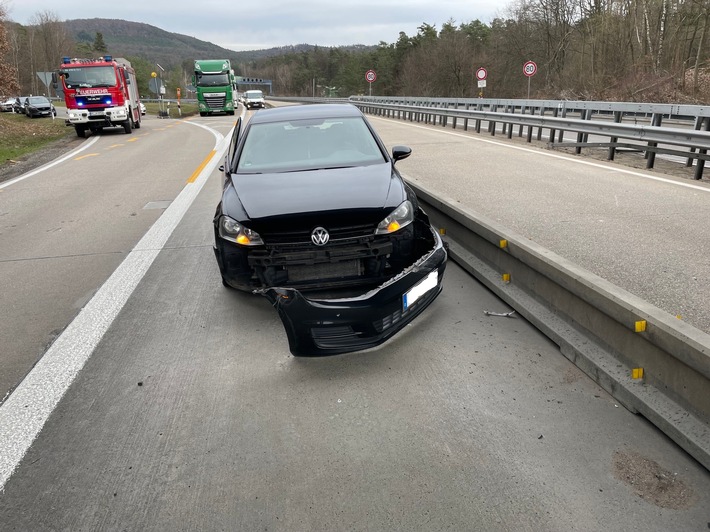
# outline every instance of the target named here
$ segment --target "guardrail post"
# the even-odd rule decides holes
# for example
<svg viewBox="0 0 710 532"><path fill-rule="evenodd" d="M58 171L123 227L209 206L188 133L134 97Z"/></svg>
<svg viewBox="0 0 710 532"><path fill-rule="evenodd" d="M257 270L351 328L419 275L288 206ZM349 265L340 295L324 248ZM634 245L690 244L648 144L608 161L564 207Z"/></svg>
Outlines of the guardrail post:
<svg viewBox="0 0 710 532"><path fill-rule="evenodd" d="M521 107L521 114L527 114L527 105L525 104L524 103ZM521 124L520 123L518 133L518 137L522 137L523 125ZM510 135L509 138L511 138Z"/></svg>
<svg viewBox="0 0 710 532"><path fill-rule="evenodd" d="M495 136L496 132L496 122L494 121L489 121L488 124L488 129L492 136ZM492 106L491 104L491 112L497 112L497 105L493 104Z"/></svg>
<svg viewBox="0 0 710 532"><path fill-rule="evenodd" d="M481 129L481 124L482 120L480 119L476 119L475 124L475 129L476 133L480 133ZM483 109L483 104L479 102L476 106L476 110L478 111L482 111Z"/></svg>
<svg viewBox="0 0 710 532"><path fill-rule="evenodd" d="M615 157L616 150L616 146L615 146L618 141L618 137L611 137L610 142L611 144L608 151L608 160L613 161ZM623 114L621 111L614 111L614 123L621 123Z"/></svg>
<svg viewBox="0 0 710 532"><path fill-rule="evenodd" d="M698 160L694 174L694 180L701 180L704 168L705 160L699 157L688 157L686 161L686 167L692 166L694 160ZM704 127L705 132L710 130L710 117L696 117L694 126L694 130L700 130ZM699 149L698 153L702 155L708 154L706 149ZM689 153L695 153L695 148L690 147Z"/></svg>
<svg viewBox="0 0 710 532"><path fill-rule="evenodd" d="M554 128L550 128L549 137L549 143L550 143L554 144L556 131ZM559 109L561 108L561 104L560 104L554 109L553 110L553 117L556 118L558 117Z"/></svg>
<svg viewBox="0 0 710 532"><path fill-rule="evenodd" d="M652 149L648 149L646 153L646 157L647 161L646 168L650 169L654 167L655 162L655 158L656 152ZM653 113L652 117L651 127L660 127L662 122L662 114L658 113ZM648 142L648 148L656 148L658 144L654 142Z"/></svg>
<svg viewBox="0 0 710 532"><path fill-rule="evenodd" d="M577 142L581 144L582 143L586 143L588 139L588 134L582 133L577 133ZM591 109L584 109L581 114L583 120L591 120L592 113ZM575 153L578 155L581 154L582 148L579 144L575 149Z"/></svg>
<svg viewBox="0 0 710 532"><path fill-rule="evenodd" d="M536 139L538 142L541 141L543 128L540 126L537 131L537 135ZM540 111L540 116L543 117L545 113L545 106L541 104Z"/></svg>
<svg viewBox="0 0 710 532"><path fill-rule="evenodd" d="M564 139L564 129L560 129L558 133L558 142L562 143ZM563 101L562 114L561 118L566 118L567 114L567 110L565 101L564 103Z"/></svg>
<svg viewBox="0 0 710 532"><path fill-rule="evenodd" d="M694 179L698 180L702 179L703 169L704 171L705 160L699 157L698 156L696 168L694 175ZM701 120L705 123L704 131L710 131L710 117L707 117ZM706 155L707 153L707 149L698 149L699 154Z"/></svg>

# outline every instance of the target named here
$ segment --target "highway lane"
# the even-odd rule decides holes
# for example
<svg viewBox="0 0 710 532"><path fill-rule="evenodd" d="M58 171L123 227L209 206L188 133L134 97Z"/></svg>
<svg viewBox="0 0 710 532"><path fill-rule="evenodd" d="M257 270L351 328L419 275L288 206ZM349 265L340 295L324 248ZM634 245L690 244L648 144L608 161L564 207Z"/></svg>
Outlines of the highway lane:
<svg viewBox="0 0 710 532"><path fill-rule="evenodd" d="M221 176L214 170L136 287L0 495L0 521L7 530L218 530L442 530L657 530L705 528L710 500L710 475L642 418L631 415L562 356L557 348L522 319L487 316L483 312L510 310L451 263L441 297L411 326L379 349L323 359L293 359L277 316L265 299L223 289L211 249L211 218L221 190ZM637 474L673 482L642 485Z"/></svg>
<svg viewBox="0 0 710 532"><path fill-rule="evenodd" d="M121 130L106 130L103 135L90 137L84 144L85 148L63 162L39 173L0 184L0 290L4 318L0 322L0 402L15 387L52 342L124 259L128 253L184 186L187 180L214 146L218 136L225 134L233 122L226 121L222 130L214 133L186 122L146 117L141 128L126 136Z"/></svg>
<svg viewBox="0 0 710 532"><path fill-rule="evenodd" d="M705 332L710 333L710 228L710 184L549 151L521 142L402 121L372 118L388 145L403 144L413 147L413 157L400 162L400 170L407 178L424 183L432 190L501 223L509 228Z"/></svg>

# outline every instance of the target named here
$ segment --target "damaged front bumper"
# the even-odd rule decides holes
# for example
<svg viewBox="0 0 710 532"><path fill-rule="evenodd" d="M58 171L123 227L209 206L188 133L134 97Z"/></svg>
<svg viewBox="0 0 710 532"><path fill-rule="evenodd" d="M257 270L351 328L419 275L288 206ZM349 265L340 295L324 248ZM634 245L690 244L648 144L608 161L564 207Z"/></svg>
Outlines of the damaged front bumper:
<svg viewBox="0 0 710 532"><path fill-rule="evenodd" d="M424 310L441 292L447 254L441 236L432 228L434 247L413 264L394 277L378 287L355 297L334 299L308 298L297 289L272 287L255 291L270 299L277 309L287 334L291 353L300 356L313 356L337 354L370 348L381 344L398 332Z"/></svg>

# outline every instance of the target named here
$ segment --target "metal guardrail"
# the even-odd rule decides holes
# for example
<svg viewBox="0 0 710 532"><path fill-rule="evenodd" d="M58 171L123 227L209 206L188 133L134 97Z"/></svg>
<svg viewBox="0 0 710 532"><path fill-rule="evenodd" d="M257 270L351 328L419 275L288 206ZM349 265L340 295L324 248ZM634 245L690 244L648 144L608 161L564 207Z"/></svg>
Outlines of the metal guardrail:
<svg viewBox="0 0 710 532"><path fill-rule="evenodd" d="M418 183L409 182L435 226L444 229L450 257L559 346L560 352L633 413L641 413L710 471L710 336L614 285L490 220L462 207L454 200L442 198Z"/></svg>
<svg viewBox="0 0 710 532"><path fill-rule="evenodd" d="M639 151L644 153L647 168L654 168L656 154L665 154L683 157L689 167L695 163L694 179L702 179L705 162L710 160L710 115L710 109L690 106L666 106L660 110L658 105L651 105L647 109L659 111L648 118L643 107L637 105L638 111L633 111L636 124L622 123L623 113L632 111L615 110L610 102L604 105L614 114L612 121L609 115L602 115L603 119L591 120L594 115L589 109L582 110L582 118L558 117L560 106L553 108L552 117L542 114L550 107L541 106L537 108L541 114L524 114L525 107L509 108L510 112L483 110L483 104L467 104L464 109L446 103L436 106L430 106L380 102L360 97L349 100L367 113L406 120L448 126L450 120L455 130L458 120L463 120L463 129L468 131L469 125L473 121L476 132L480 133L483 125L491 135L496 135L496 124L503 124L502 132L512 139L514 126L520 126L518 136L522 136L522 128L527 128L526 141L532 142L533 137L538 141L542 140L544 130L547 130L548 147L574 147L579 155L582 148L603 147L608 149L607 159L613 160L617 151L623 149ZM685 123L687 127L661 127L663 115ZM577 142L564 142L564 131L577 133ZM589 142L589 135L608 137L609 142ZM698 116L668 114L672 111L691 112L694 108ZM619 139L625 139L633 142L620 142ZM645 119L646 123L638 123L639 119ZM521 113L514 113L515 109L520 109ZM662 109L667 115L659 114Z"/></svg>
<svg viewBox="0 0 710 532"><path fill-rule="evenodd" d="M478 134L485 128L493 137L498 133L497 125L502 125L502 133L512 139L514 126L518 126L518 136L522 138L524 128L527 142L542 141L544 135L550 148L573 147L578 155L583 148L607 148L607 160L614 160L616 153L621 150L642 152L646 160L646 168L654 168L657 153L681 157L687 167L695 165L694 176L696 180L702 179L706 160L710 162L710 106L692 106L688 105L538 100L513 100L352 96L348 98L269 98L275 100L307 103L338 102L351 102L364 112L387 117L457 128L460 120L465 131L472 124ZM564 142L565 131L577 133L576 142ZM608 137L608 142L590 142L589 135ZM673 123L674 127L662 127L664 121Z"/></svg>

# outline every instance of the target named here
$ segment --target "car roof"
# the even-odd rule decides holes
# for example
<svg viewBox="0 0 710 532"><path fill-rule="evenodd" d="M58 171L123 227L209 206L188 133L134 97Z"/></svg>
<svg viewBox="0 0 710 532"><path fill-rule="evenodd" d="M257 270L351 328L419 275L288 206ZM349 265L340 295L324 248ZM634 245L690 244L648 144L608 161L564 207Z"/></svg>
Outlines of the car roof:
<svg viewBox="0 0 710 532"><path fill-rule="evenodd" d="M329 118L362 117L360 110L354 105L347 103L329 104L324 104L294 105L259 110L249 120L250 124L306 119Z"/></svg>

